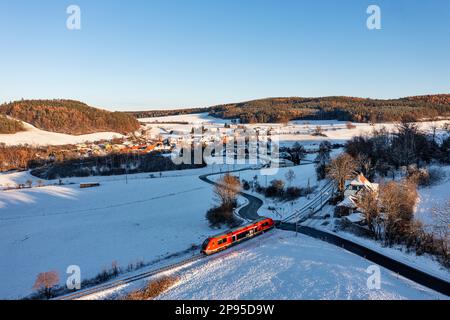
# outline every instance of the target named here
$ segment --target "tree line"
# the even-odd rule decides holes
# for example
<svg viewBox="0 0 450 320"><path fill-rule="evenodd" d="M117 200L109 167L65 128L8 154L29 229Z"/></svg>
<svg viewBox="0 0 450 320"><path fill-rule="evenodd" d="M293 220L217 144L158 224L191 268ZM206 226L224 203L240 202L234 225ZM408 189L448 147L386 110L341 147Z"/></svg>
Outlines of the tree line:
<svg viewBox="0 0 450 320"><path fill-rule="evenodd" d="M281 123L293 120L329 120L334 119L343 121L370 122L374 123L399 121L407 115L416 119L446 117L450 117L450 94L440 95L419 96L385 100L348 97L297 98L271 98L238 103L220 105L211 107L209 112L211 116L228 119L238 119L243 123Z"/></svg>

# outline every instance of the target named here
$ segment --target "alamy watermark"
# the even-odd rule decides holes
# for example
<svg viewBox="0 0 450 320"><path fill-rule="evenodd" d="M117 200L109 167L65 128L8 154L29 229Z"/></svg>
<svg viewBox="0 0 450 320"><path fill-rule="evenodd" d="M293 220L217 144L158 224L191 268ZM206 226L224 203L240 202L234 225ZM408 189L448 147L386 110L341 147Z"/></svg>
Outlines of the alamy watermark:
<svg viewBox="0 0 450 320"><path fill-rule="evenodd" d="M234 129L232 134L223 135L218 130L214 133L205 135L203 127L193 128L191 134L180 137L180 141L172 154L172 160L176 165L187 164L201 164L205 163L209 165L250 165L259 166L263 171L264 175L276 174L281 164L279 154L279 138L275 135L270 135L265 132L260 132L256 130L247 128L239 129Z"/></svg>
<svg viewBox="0 0 450 320"><path fill-rule="evenodd" d="M377 5L371 5L367 7L366 13L370 15L367 19L366 24L367 28L370 30L380 30L381 28L381 8Z"/></svg>
<svg viewBox="0 0 450 320"><path fill-rule="evenodd" d="M77 265L71 265L66 269L66 273L70 275L69 276L66 281L66 285L67 289L72 290L80 290L81 288L81 268Z"/></svg>
<svg viewBox="0 0 450 320"><path fill-rule="evenodd" d="M81 10L79 6L77 5L71 5L67 7L66 12L69 16L67 18L66 22L66 26L68 30L81 30Z"/></svg>
<svg viewBox="0 0 450 320"><path fill-rule="evenodd" d="M366 273L370 274L370 275L367 279L367 288L370 290L380 290L381 288L381 268L377 265L371 265L366 269Z"/></svg>

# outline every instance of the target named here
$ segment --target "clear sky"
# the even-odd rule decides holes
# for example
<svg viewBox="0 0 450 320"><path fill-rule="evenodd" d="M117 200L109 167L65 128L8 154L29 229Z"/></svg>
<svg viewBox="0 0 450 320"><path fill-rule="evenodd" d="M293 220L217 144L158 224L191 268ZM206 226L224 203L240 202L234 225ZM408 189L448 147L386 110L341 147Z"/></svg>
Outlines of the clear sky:
<svg viewBox="0 0 450 320"><path fill-rule="evenodd" d="M436 93L450 93L450 0L345 0L340 1L332 0L178 0L38 0L0 0L0 102L26 98L68 98L80 100L94 106L117 110L123 110L207 106L222 103L277 96L312 96L343 95L380 98ZM66 7L76 3L81 9L81 30L71 31L66 28ZM367 8L371 3L381 7L382 30L369 30L366 26Z"/></svg>

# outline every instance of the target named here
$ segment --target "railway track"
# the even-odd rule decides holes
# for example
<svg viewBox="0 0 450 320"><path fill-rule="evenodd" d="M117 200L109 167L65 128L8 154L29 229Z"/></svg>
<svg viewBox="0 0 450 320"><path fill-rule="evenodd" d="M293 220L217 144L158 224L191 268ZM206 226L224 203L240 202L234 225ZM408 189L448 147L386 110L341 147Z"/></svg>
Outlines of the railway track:
<svg viewBox="0 0 450 320"><path fill-rule="evenodd" d="M308 219L312 215L318 212L328 201L331 197L334 189L334 185L331 181L326 184L321 189L316 196L305 205L293 213L282 220L283 223L290 222L295 222L296 219L298 224Z"/></svg>
<svg viewBox="0 0 450 320"><path fill-rule="evenodd" d="M74 300L79 299L111 289L143 279L154 276L164 272L178 268L205 258L205 256L201 254L196 255L182 261L152 270L140 273L132 276L126 277L103 284L56 297L52 300ZM241 194L249 200L247 205L241 208L240 213L244 216L251 216L251 220L255 220L258 217L256 213L259 208L262 204L261 200L253 196L243 193ZM214 182L209 180L207 177L211 175L215 175L219 173L215 173L213 174L207 174L199 177L201 180L214 185ZM247 169L235 170L238 171L251 170L248 168Z"/></svg>
<svg viewBox="0 0 450 320"><path fill-rule="evenodd" d="M288 231L294 231L334 245L351 252L363 258L373 262L413 281L450 297L450 283L445 280L389 257L381 253L341 237L336 234L332 234L321 230L306 226L300 225L304 220L308 219L310 215L316 213L326 203L324 196L321 200L318 195L314 199L291 215L280 221L278 221L277 228ZM239 215L247 219L252 220L260 218L257 212L263 203L260 199L241 191L241 195L249 200L249 204L240 210ZM327 193L327 197L331 195L334 185L330 183L321 188L322 196ZM214 181L208 179L208 177L216 174L208 174L210 175L199 176L201 180L214 185ZM229 171L229 173L247 170L252 169L243 169L241 170Z"/></svg>
<svg viewBox="0 0 450 320"><path fill-rule="evenodd" d="M296 231L309 236L335 245L347 250L376 263L407 278L444 294L450 296L450 284L442 279L438 278L388 257L380 253L335 235L316 229L305 226L295 228L295 224L298 223L298 217L302 220L308 217L311 212L315 213L323 206L332 190L333 186L331 183L325 185L321 191L322 196L317 196L306 205L298 210L292 215L281 221L279 221L278 228L289 231ZM123 278L100 285L57 297L53 300L74 300L82 298L107 290L111 289L181 267L205 258L203 254L198 254L179 262L131 276ZM249 220L254 220L260 218L257 212L263 203L260 199L244 192L240 192L242 196L249 200L247 205L243 207L239 211L239 215ZM198 177L203 181L210 184L215 185L216 183L208 178L219 173L207 174ZM229 173L250 170L251 168L229 171ZM297 222L291 222L297 217Z"/></svg>
<svg viewBox="0 0 450 320"><path fill-rule="evenodd" d="M162 267L152 270L140 273L132 276L126 277L120 279L96 286L64 295L55 298L52 300L74 300L83 298L97 293L111 289L134 282L139 280L158 275L158 274L172 270L189 264L200 260L206 257L200 253L189 258L179 262Z"/></svg>

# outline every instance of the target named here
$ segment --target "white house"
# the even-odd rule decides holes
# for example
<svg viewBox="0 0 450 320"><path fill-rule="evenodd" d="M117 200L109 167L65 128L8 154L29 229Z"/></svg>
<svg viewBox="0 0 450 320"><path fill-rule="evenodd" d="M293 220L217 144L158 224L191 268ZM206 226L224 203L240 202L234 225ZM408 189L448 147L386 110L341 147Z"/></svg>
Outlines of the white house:
<svg viewBox="0 0 450 320"><path fill-rule="evenodd" d="M337 206L342 207L348 208L350 213L361 211L358 207L357 203L358 195L362 190L365 190L373 192L378 193L379 185L376 183L371 183L363 174L359 174L356 178L348 183L345 191L344 192L344 200L340 202Z"/></svg>

